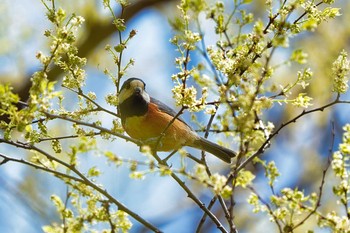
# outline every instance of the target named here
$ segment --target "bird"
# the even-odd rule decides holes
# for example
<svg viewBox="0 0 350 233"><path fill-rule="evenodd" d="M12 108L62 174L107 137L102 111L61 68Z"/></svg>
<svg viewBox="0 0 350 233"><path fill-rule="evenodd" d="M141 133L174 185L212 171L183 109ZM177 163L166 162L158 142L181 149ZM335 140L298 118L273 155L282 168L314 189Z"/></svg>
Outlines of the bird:
<svg viewBox="0 0 350 233"><path fill-rule="evenodd" d="M149 95L146 91L146 85L144 81L138 78L133 77L126 80L122 85L119 92L118 97L119 102L118 107L118 112L120 116L123 129L132 138L140 141L145 144L150 146L154 151L172 151L177 150L185 146L191 147L211 153L226 163L230 163L232 158L236 156L236 152L212 142L200 136L180 117L174 118L177 114L174 110L165 104Z"/></svg>

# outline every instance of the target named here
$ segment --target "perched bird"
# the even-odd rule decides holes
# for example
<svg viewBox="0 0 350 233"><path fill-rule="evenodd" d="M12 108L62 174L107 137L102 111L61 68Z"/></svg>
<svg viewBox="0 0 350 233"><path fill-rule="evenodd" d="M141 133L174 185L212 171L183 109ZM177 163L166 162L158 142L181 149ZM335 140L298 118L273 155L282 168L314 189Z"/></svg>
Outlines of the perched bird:
<svg viewBox="0 0 350 233"><path fill-rule="evenodd" d="M221 146L201 137L186 124L182 119L178 117L169 125L172 120L176 116L176 112L163 103L149 96L145 89L146 84L141 79L135 78L130 78L124 82L119 93L119 105L118 107L123 127L129 136L135 139L140 140L147 144L157 151L170 151L179 149L184 146L192 147L209 152L224 161L230 163L231 159L237 155L231 150Z"/></svg>

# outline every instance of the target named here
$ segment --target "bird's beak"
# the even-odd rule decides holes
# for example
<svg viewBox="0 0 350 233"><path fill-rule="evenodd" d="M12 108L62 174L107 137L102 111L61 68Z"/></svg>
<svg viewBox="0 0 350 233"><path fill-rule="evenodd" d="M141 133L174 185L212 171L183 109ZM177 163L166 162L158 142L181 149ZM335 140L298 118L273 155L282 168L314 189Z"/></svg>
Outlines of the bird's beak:
<svg viewBox="0 0 350 233"><path fill-rule="evenodd" d="M142 93L142 88L140 87L135 87L134 90L134 94L139 95Z"/></svg>

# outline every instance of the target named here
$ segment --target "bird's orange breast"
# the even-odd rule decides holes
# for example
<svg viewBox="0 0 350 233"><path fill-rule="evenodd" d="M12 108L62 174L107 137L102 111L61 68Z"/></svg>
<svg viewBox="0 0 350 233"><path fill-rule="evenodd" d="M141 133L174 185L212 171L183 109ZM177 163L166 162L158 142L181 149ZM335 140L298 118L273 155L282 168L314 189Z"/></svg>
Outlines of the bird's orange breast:
<svg viewBox="0 0 350 233"><path fill-rule="evenodd" d="M157 146L157 150L162 151L169 151L181 148L181 147L186 145L190 145L198 138L197 134L190 129L186 124L181 121L177 119L171 124L165 132L164 130L172 120L173 116L159 110L157 106L152 103L148 103L148 110L146 114L142 116L134 116L126 118L123 126L128 135L133 138L139 140L146 141L149 145L154 147L160 135L164 132L164 135L161 139L160 143Z"/></svg>

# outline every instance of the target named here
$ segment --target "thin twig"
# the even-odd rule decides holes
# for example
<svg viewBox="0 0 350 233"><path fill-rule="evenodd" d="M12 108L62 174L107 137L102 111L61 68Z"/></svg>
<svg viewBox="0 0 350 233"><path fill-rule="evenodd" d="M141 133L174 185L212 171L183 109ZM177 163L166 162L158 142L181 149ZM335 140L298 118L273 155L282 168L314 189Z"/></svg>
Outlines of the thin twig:
<svg viewBox="0 0 350 233"><path fill-rule="evenodd" d="M83 92L79 87L79 90L77 91L75 90L66 86L62 86L65 88L75 93L79 96L81 96L87 100L88 101L95 105L97 109L94 111L102 111L107 113L111 115L119 118L120 116L116 113L104 108L95 101L93 100L85 94Z"/></svg>
<svg viewBox="0 0 350 233"><path fill-rule="evenodd" d="M71 139L80 137L83 135L68 135L66 136L59 136L55 137L41 138L38 139L38 142L50 141L54 140ZM101 135L101 132L92 132L94 133L90 133L83 136L94 136Z"/></svg>
<svg viewBox="0 0 350 233"><path fill-rule="evenodd" d="M237 169L239 171L243 169L249 163L255 158L260 155L266 150L266 146L268 145L272 138L273 138L283 129L287 126L292 123L296 123L297 120L302 117L309 114L320 111L324 111L325 109L337 104L350 104L350 101L345 101L339 100L339 95L338 95L335 100L321 107L316 108L309 110L305 110L301 112L301 113L285 123L281 124L281 126L270 135L268 139L264 142L258 150L241 164L240 165ZM234 177L230 178L233 179L233 178Z"/></svg>
<svg viewBox="0 0 350 233"><path fill-rule="evenodd" d="M215 224L218 229L219 230L224 233L228 233L227 232L224 227L219 220L209 209L205 207L205 204L200 201L192 192L187 186L184 181L181 180L176 174L172 173L171 174L172 178L176 181L187 194L189 198L193 200L210 218Z"/></svg>
<svg viewBox="0 0 350 233"><path fill-rule="evenodd" d="M66 211L68 204L68 203L70 196L69 187L67 184L66 191L66 198L64 203L64 207L65 211ZM63 229L64 233L67 233L68 232L68 228L66 220L66 215L64 214L62 214Z"/></svg>
<svg viewBox="0 0 350 233"><path fill-rule="evenodd" d="M124 135L110 130L106 128L100 126L93 123L90 123L78 120L65 116L54 114L46 112L42 112L49 118L54 119L60 119L64 120L81 125L87 126L92 128L100 130L101 132L110 134L118 137L123 139L127 141L130 141L136 144L137 145L143 145L142 142L139 141Z"/></svg>
<svg viewBox="0 0 350 233"><path fill-rule="evenodd" d="M280 233L283 233L284 232L281 225L279 221L279 219L274 213L271 207L257 192L252 186L248 186L249 189L257 196L260 201L260 202L264 204L268 210L269 214L273 217L274 221L276 224L278 228Z"/></svg>
<svg viewBox="0 0 350 233"><path fill-rule="evenodd" d="M115 233L117 232L116 229L115 225L112 220L112 217L110 213L110 203L108 202L104 202L103 205L106 211L108 218L109 226L110 224L111 233Z"/></svg>
<svg viewBox="0 0 350 233"><path fill-rule="evenodd" d="M235 232L236 230L235 224L233 223L231 214L230 213L228 210L227 206L223 197L219 194L217 195L216 195L224 212L226 219L229 224L230 228L230 232ZM209 131L215 117L216 113L218 109L218 105L215 105L215 112L209 119L204 136L204 138L207 138L209 135ZM208 165L207 165L205 157L205 153L206 152L202 151L202 158L201 160L204 165L206 169L206 172L209 177L211 176L211 172ZM203 224L205 220L206 219L205 215L207 214L205 212L203 216L202 216L200 224ZM197 230L200 231L201 226L199 226L198 225ZM209 206L208 209L210 210ZM203 219L203 223L202 222Z"/></svg>
<svg viewBox="0 0 350 233"><path fill-rule="evenodd" d="M199 222L196 229L196 233L200 233L201 230L204 225L205 222L207 217L209 216L205 213L207 212L204 212L202 217ZM215 203L218 197L216 196L214 196L208 205L207 209L208 208L210 211L211 209Z"/></svg>
<svg viewBox="0 0 350 233"><path fill-rule="evenodd" d="M243 162L242 163L236 162L240 165L235 169L233 171L229 176L226 183L227 185L231 183L237 176L238 172L247 166L247 164L248 164L253 161L253 159L259 156L264 153L272 139L279 134L279 132L287 126L292 123L296 123L298 119L304 116L315 112L322 111L334 105L339 104L350 104L350 101L339 100L340 96L338 93L335 100L323 106L306 111L305 110L301 113L294 117L290 120L285 123L284 123L272 133L260 147L256 152ZM215 196L213 199L212 197L211 203L214 202L213 205L217 199ZM239 154L238 159L240 156Z"/></svg>
<svg viewBox="0 0 350 233"><path fill-rule="evenodd" d="M294 24L298 23L298 21L302 19L308 12L309 11L306 11L296 19L293 23ZM315 5L316 7L322 4L323 3L325 2L322 1L320 2Z"/></svg>
<svg viewBox="0 0 350 233"><path fill-rule="evenodd" d="M218 219L209 209L205 207L205 204L200 201L188 187L185 183L185 182L180 179L174 172L171 172L170 176L174 179L187 194L189 198L193 200L211 219L215 224L220 231L224 233L227 233L226 229L224 227ZM153 156L157 161L159 164L167 168L171 168L170 167L165 161L163 161L154 151Z"/></svg>
<svg viewBox="0 0 350 233"><path fill-rule="evenodd" d="M59 172L60 171L53 170L49 168L41 166L23 159L19 159L7 156L1 153L0 152L0 157L4 159L3 160L0 164L0 166L3 165L8 162L14 162L23 164L34 168L40 170L50 173L57 177L62 179L63 178L83 183L83 180L74 176Z"/></svg>
<svg viewBox="0 0 350 233"><path fill-rule="evenodd" d="M304 224L306 221L308 219L314 214L321 205L321 200L323 192L323 189L325 182L326 175L331 163L331 159L333 152L334 145L335 139L334 122L332 122L332 126L331 135L332 139L331 140L331 144L329 150L329 154L327 159L327 163L325 168L322 173L321 183L319 187L319 192L317 202L315 205L315 208L303 219L298 223L293 226L293 229L295 229L300 226Z"/></svg>

